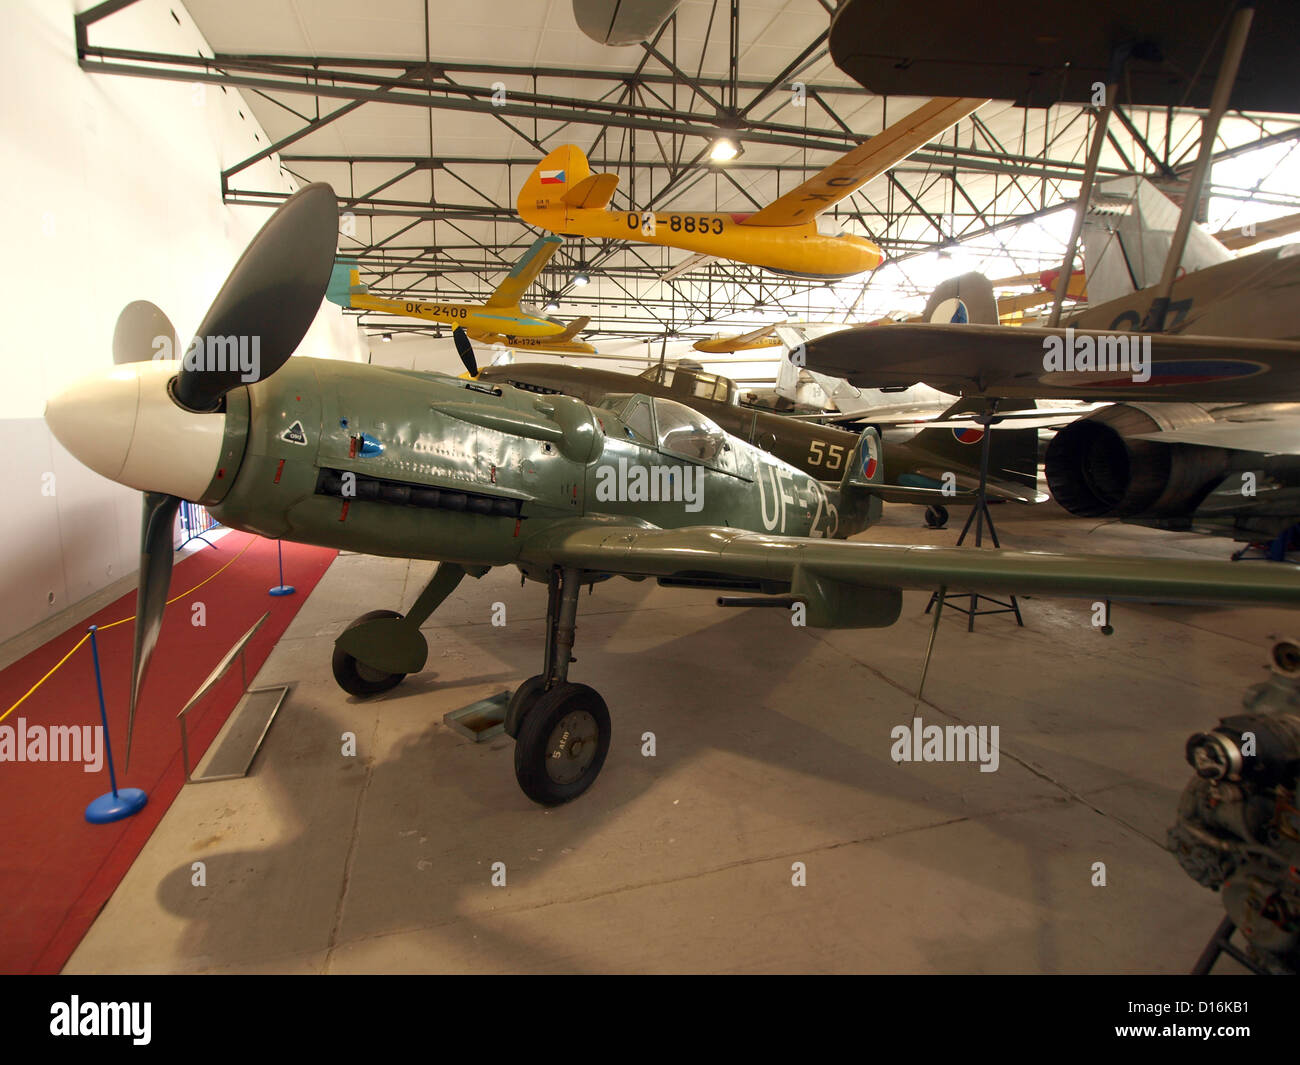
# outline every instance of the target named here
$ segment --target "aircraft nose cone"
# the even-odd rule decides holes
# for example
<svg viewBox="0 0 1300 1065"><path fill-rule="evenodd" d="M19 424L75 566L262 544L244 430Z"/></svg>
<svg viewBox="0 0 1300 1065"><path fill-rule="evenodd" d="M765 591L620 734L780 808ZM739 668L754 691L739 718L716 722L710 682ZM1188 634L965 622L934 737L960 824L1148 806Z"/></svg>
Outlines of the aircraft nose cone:
<svg viewBox="0 0 1300 1065"><path fill-rule="evenodd" d="M202 500L220 466L226 422L224 413L194 413L179 406L168 393L168 382L179 370L178 362L147 361L124 364L74 383L47 403L45 419L56 438L77 460L108 479L139 490L167 493L191 500Z"/></svg>
<svg viewBox="0 0 1300 1065"><path fill-rule="evenodd" d="M127 365L79 380L48 401L44 415L47 424L57 439L72 455L89 468L112 480L119 480L129 452L139 405L139 376Z"/></svg>

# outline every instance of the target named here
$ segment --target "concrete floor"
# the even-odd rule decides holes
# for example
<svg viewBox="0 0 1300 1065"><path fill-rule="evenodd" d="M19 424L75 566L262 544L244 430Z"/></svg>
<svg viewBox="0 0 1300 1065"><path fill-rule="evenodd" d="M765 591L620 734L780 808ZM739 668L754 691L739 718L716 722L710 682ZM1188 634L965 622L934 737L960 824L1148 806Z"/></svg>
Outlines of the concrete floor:
<svg viewBox="0 0 1300 1065"><path fill-rule="evenodd" d="M1116 607L1113 637L1092 629L1090 602L1022 599L1026 629L1005 615L981 618L973 635L956 615L944 620L920 715L925 722L1000 725L1001 768L982 774L974 764L894 764L890 729L910 723L928 627L924 594L909 594L892 630L836 632L792 628L782 611L717 609L713 595L610 580L582 598L573 678L597 687L611 706L615 738L601 778L580 800L548 811L527 801L513 781L513 742L504 737L477 745L442 724L443 713L515 684L539 670L546 591L506 569L464 584L428 625L430 669L369 703L342 694L329 672L332 639L350 619L372 608L410 606L433 565L342 555L316 588L256 680L296 685L248 779L186 787L68 964L66 972L1175 972L1188 970L1222 914L1217 896L1194 884L1161 846L1189 771L1181 756L1187 735L1214 725L1262 675L1269 633L1296 632L1298 618L1284 611ZM1069 520L1053 506L995 509L1004 545L1052 550L1227 558L1230 542ZM889 507L872 540L953 544L964 512L944 532L922 530L917 508ZM341 755L343 732L356 733L357 757ZM507 626L490 624L493 602L506 603ZM192 886L192 862L206 863L206 887ZM491 886L494 862L505 862L507 886ZM807 886L792 886L792 863L805 863ZM642 757L644 732L655 733L657 756ZM1105 862L1107 886L1092 886L1094 862Z"/></svg>

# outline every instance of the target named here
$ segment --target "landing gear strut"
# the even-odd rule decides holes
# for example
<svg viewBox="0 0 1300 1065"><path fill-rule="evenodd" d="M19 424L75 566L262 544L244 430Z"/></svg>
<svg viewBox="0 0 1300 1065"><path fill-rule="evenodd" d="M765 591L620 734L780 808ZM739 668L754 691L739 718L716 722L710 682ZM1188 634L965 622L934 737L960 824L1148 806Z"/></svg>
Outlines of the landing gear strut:
<svg viewBox="0 0 1300 1065"><path fill-rule="evenodd" d="M542 805L558 805L578 797L594 782L607 756L611 734L610 718L605 702L593 688L566 680L575 640L577 601L583 574L579 569L554 567L550 574L544 672L523 682L512 697L506 714L505 731L516 739L515 770L518 783L527 796Z"/></svg>

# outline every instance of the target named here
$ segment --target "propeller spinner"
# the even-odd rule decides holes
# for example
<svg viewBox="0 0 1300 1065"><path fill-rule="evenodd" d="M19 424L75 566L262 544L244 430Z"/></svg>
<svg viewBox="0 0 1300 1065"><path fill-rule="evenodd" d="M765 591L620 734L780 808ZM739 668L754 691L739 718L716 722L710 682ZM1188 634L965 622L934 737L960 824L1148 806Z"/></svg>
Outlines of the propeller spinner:
<svg viewBox="0 0 1300 1065"><path fill-rule="evenodd" d="M173 563L172 529L181 500L200 498L216 473L225 431L224 396L236 387L267 379L285 363L303 339L323 299L336 254L338 210L334 191L325 183L305 186L282 204L253 239L226 280L179 363L130 360L108 372L77 383L49 401L44 416L54 435L81 462L107 477L145 492L126 761L129 765L136 708L162 622Z"/></svg>

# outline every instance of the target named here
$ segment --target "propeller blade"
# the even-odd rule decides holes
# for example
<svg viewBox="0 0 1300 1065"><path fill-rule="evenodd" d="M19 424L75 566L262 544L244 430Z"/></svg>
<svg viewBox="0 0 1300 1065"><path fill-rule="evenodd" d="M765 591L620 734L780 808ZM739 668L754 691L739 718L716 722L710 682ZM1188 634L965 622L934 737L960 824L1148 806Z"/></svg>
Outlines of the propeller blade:
<svg viewBox="0 0 1300 1065"><path fill-rule="evenodd" d="M139 696L158 637L166 604L173 564L173 534L174 520L181 501L177 496L145 492L142 520L142 549L138 585L131 692L126 753L124 768L129 768L134 721Z"/></svg>
<svg viewBox="0 0 1300 1065"><path fill-rule="evenodd" d="M115 326L112 348L114 365L120 365L160 358L171 359L179 357L178 342L174 327L164 312L150 301L138 300L127 304L120 313Z"/></svg>
<svg viewBox="0 0 1300 1065"><path fill-rule="evenodd" d="M326 292L335 260L338 226L338 204L331 186L315 182L297 192L279 207L247 247L213 302L188 349L174 388L175 399L189 410L204 412L216 409L224 395L233 388L267 378L286 362L307 332Z"/></svg>
<svg viewBox="0 0 1300 1065"><path fill-rule="evenodd" d="M477 377L479 371L476 357L473 346L463 326L457 326L453 331L453 339L462 363L471 377Z"/></svg>

